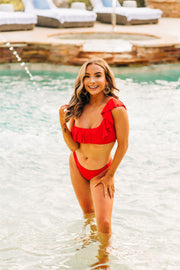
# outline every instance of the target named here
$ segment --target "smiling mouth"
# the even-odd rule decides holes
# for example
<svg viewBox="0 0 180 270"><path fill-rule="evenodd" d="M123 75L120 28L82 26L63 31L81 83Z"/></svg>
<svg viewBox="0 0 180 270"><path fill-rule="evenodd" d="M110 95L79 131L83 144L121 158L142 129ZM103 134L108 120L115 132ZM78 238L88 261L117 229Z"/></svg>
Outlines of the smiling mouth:
<svg viewBox="0 0 180 270"><path fill-rule="evenodd" d="M89 86L90 89L95 89L99 86L93 86L95 87Z"/></svg>

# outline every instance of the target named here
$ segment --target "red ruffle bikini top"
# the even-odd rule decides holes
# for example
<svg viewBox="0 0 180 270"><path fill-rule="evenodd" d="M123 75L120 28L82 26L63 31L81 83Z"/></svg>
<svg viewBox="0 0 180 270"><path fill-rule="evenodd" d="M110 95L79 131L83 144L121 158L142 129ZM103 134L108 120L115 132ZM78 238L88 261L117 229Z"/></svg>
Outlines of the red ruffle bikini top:
<svg viewBox="0 0 180 270"><path fill-rule="evenodd" d="M74 141L77 142L87 144L107 144L116 140L116 135L113 118L111 111L114 108L123 106L126 110L126 106L121 101L114 98L111 98L107 103L101 113L103 118L102 122L101 123L98 127L94 128L82 128L78 127L74 124L72 128L72 136Z"/></svg>

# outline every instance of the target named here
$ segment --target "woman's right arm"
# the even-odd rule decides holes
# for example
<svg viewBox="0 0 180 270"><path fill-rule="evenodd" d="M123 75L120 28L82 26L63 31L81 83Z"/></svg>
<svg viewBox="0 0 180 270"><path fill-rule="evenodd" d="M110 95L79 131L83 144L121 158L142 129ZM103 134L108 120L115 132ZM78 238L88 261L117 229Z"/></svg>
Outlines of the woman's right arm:
<svg viewBox="0 0 180 270"><path fill-rule="evenodd" d="M70 150L74 152L76 150L79 148L79 143L74 141L72 137L71 131L74 121L74 120L72 117L70 120L69 127L69 129L65 120L65 116L68 109L68 105L63 105L59 110L60 125L61 125L63 136L65 142Z"/></svg>

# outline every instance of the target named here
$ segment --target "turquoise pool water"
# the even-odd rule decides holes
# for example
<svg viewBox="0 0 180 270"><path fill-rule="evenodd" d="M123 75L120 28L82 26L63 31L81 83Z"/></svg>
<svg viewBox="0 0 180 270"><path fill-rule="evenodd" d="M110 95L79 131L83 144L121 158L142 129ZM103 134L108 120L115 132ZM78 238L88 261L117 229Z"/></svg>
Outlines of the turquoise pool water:
<svg viewBox="0 0 180 270"><path fill-rule="evenodd" d="M74 82L77 72L77 68L63 67L58 71L32 71L35 84L24 71L0 70L0 199L0 269L24 269L28 270L45 269L71 269L75 270L94 269L92 265L98 261L97 253L100 248L99 242L95 240L91 241L88 245L84 245L90 234L89 226L83 231L84 219L71 186L68 164L69 151L66 146L61 135L58 114L58 110L61 104L68 102L72 92ZM106 263L108 267L102 269L123 270L178 270L180 263L180 214L180 187L179 183L180 175L180 114L179 110L180 96L179 66L172 65L167 68L146 67L137 69L114 69L117 85L121 91L119 95L121 100L127 105L130 122L130 142L128 151L116 174L116 190L112 223L113 233L111 243L108 249L109 259Z"/></svg>

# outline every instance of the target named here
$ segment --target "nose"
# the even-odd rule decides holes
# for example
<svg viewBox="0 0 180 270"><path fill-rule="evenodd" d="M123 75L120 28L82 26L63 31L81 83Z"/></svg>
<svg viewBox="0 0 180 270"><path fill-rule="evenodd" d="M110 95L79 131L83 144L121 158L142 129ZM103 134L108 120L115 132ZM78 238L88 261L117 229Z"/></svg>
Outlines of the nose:
<svg viewBox="0 0 180 270"><path fill-rule="evenodd" d="M95 78L93 77L91 77L90 80L90 82L93 82L91 83L95 82Z"/></svg>

